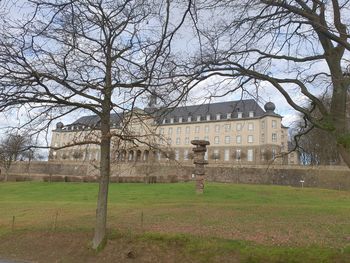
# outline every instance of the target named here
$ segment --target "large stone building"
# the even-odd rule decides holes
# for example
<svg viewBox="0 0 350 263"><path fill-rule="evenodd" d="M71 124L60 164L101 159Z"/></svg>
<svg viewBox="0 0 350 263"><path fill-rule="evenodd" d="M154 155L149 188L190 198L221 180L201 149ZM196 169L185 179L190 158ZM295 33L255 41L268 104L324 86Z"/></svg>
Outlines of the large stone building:
<svg viewBox="0 0 350 263"><path fill-rule="evenodd" d="M255 100L234 101L179 107L172 109L157 109L155 106L143 109L135 109L131 112L120 114L112 114L111 127L113 137L112 142L112 161L117 162L126 162L155 160L164 161L171 159L181 162L191 162L192 152L191 140L198 139L208 140L210 144L206 157L211 162L241 164L262 164L267 163L273 159L275 163L284 164L298 164L298 158L295 152L288 155L288 128L281 124L282 116L275 113L275 105L271 102L266 103L263 110ZM71 124L65 126L61 123L58 123L52 137L52 147L60 147L76 144L76 146L64 148L50 152L50 159L67 160L83 160L88 161L99 160L99 146L93 142L98 142L99 128L99 116L83 116ZM82 142L90 142L83 146Z"/></svg>

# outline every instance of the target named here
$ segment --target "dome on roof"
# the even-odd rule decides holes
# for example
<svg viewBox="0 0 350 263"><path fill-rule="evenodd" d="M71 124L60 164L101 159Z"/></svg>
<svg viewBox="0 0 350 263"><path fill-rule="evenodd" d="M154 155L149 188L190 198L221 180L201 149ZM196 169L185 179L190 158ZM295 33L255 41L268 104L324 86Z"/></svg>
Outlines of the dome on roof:
<svg viewBox="0 0 350 263"><path fill-rule="evenodd" d="M56 125L56 129L61 130L64 126L65 125L61 122L58 122Z"/></svg>
<svg viewBox="0 0 350 263"><path fill-rule="evenodd" d="M270 102L267 102L264 106L265 111L268 112L274 112L275 108L276 108L274 103Z"/></svg>

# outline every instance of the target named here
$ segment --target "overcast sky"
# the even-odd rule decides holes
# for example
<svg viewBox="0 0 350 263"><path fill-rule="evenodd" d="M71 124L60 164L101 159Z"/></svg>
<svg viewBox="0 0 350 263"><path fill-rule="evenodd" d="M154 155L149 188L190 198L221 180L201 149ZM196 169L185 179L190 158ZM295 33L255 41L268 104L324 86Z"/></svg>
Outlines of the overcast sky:
<svg viewBox="0 0 350 263"><path fill-rule="evenodd" d="M265 87L263 82L259 88L259 92L258 94L259 98L258 102L262 108L267 101L273 101L276 105L276 112L284 117L283 120L283 124L287 126L293 125L293 123L297 120L298 115L288 104L282 95L273 88L267 85ZM22 108L20 111L9 114L0 113L0 133L10 126L15 127L23 123L27 115L26 109ZM205 103L209 102L207 89L211 84L217 80L215 78L212 80L208 80L202 83L190 93L191 95L187 105ZM190 36L191 34L186 27L180 32L181 38L176 39L175 48L190 50L195 43L193 41ZM240 100L242 95L240 91L220 98L211 98L210 102L214 102L236 100ZM82 115L91 113L81 112L73 115L71 114L59 119L55 122L62 121L63 123L68 124L74 121ZM11 9L13 17L19 19L24 11L29 11L24 9L18 9L18 7ZM297 93L295 93L294 98L302 105L306 105L307 101L304 96ZM0 1L0 8L4 8L6 1ZM251 87L250 92L256 95L255 91L255 87ZM144 106L140 101L138 107L142 107ZM19 7L22 1L17 1ZM55 124L52 125L49 130L53 129ZM244 98L249 98L246 94ZM233 81L230 85L234 85ZM20 12L17 10L23 10Z"/></svg>

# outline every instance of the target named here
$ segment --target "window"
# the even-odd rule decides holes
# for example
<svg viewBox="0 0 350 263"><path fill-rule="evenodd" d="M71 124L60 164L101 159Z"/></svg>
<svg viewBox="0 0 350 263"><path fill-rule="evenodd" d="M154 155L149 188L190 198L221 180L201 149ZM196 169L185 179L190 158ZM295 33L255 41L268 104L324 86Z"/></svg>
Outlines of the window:
<svg viewBox="0 0 350 263"><path fill-rule="evenodd" d="M206 125L205 128L205 133L209 133L209 125Z"/></svg>
<svg viewBox="0 0 350 263"><path fill-rule="evenodd" d="M162 123L165 124L166 124L166 119L163 119Z"/></svg>
<svg viewBox="0 0 350 263"><path fill-rule="evenodd" d="M237 135L239 136L236 136L236 142L237 144L241 144L242 139L241 135Z"/></svg>
<svg viewBox="0 0 350 263"><path fill-rule="evenodd" d="M176 144L179 145L180 143L180 138L178 138L180 137L176 138Z"/></svg>
<svg viewBox="0 0 350 263"><path fill-rule="evenodd" d="M277 134L276 133L272 133L272 142L277 142Z"/></svg>
<svg viewBox="0 0 350 263"><path fill-rule="evenodd" d="M183 122L183 118L181 117L179 117L179 123L182 123Z"/></svg>
<svg viewBox="0 0 350 263"><path fill-rule="evenodd" d="M242 112L238 112L237 117L238 118L242 118L243 113Z"/></svg>
<svg viewBox="0 0 350 263"><path fill-rule="evenodd" d="M241 149L236 149L236 155L235 153L236 160L240 160L241 158Z"/></svg>
<svg viewBox="0 0 350 263"><path fill-rule="evenodd" d="M201 116L197 116L197 121L201 121Z"/></svg>
<svg viewBox="0 0 350 263"><path fill-rule="evenodd" d="M210 121L210 115L207 115L206 118L207 121Z"/></svg>
<svg viewBox="0 0 350 263"><path fill-rule="evenodd" d="M170 123L174 123L174 118L170 118Z"/></svg>
<svg viewBox="0 0 350 263"><path fill-rule="evenodd" d="M204 140L209 141L209 137L207 135L206 137L205 135Z"/></svg>
<svg viewBox="0 0 350 263"><path fill-rule="evenodd" d="M185 140L185 144L188 145L189 143L189 137L186 137Z"/></svg>
<svg viewBox="0 0 350 263"><path fill-rule="evenodd" d="M231 125L229 124L225 124L225 132L230 132L231 130Z"/></svg>
<svg viewBox="0 0 350 263"><path fill-rule="evenodd" d="M254 129L254 124L252 123L248 123L248 129L249 131L253 131Z"/></svg>
<svg viewBox="0 0 350 263"><path fill-rule="evenodd" d="M181 127L177 127L177 134L180 134L181 132Z"/></svg>
<svg viewBox="0 0 350 263"><path fill-rule="evenodd" d="M265 123L264 119L261 123L261 128L264 129L265 127Z"/></svg>
<svg viewBox="0 0 350 263"><path fill-rule="evenodd" d="M191 116L188 116L187 121L189 122L193 121L192 120Z"/></svg>
<svg viewBox="0 0 350 263"><path fill-rule="evenodd" d="M272 128L277 128L277 124L276 120L272 120Z"/></svg>
<svg viewBox="0 0 350 263"><path fill-rule="evenodd" d="M261 143L265 143L265 135L263 132L261 135Z"/></svg>
<svg viewBox="0 0 350 263"><path fill-rule="evenodd" d="M231 119L231 113L227 113L227 119Z"/></svg>
<svg viewBox="0 0 350 263"><path fill-rule="evenodd" d="M179 160L179 150L175 150L175 160Z"/></svg>
<svg viewBox="0 0 350 263"><path fill-rule="evenodd" d="M242 124L240 123L239 122L236 126L236 130L239 131L243 130L242 129Z"/></svg>
<svg viewBox="0 0 350 263"><path fill-rule="evenodd" d="M215 125L215 132L219 132L220 130L220 125Z"/></svg>
<svg viewBox="0 0 350 263"><path fill-rule="evenodd" d="M253 143L253 135L248 135L248 143Z"/></svg>
<svg viewBox="0 0 350 263"><path fill-rule="evenodd" d="M247 154L247 161L252 162L253 160L253 149L248 149Z"/></svg>
<svg viewBox="0 0 350 263"><path fill-rule="evenodd" d="M213 156L212 156L214 160L219 160L220 158L219 149L218 151L217 149L213 151Z"/></svg>
<svg viewBox="0 0 350 263"><path fill-rule="evenodd" d="M168 134L171 135L173 131L173 128L169 128L168 130Z"/></svg>
<svg viewBox="0 0 350 263"><path fill-rule="evenodd" d="M164 128L160 128L159 134L164 134Z"/></svg>
<svg viewBox="0 0 350 263"><path fill-rule="evenodd" d="M195 133L199 133L200 129L200 126L195 126Z"/></svg>
<svg viewBox="0 0 350 263"><path fill-rule="evenodd" d="M190 133L190 127L188 125L186 128L186 134Z"/></svg>
<svg viewBox="0 0 350 263"><path fill-rule="evenodd" d="M194 140L199 140L199 137L194 137Z"/></svg>
<svg viewBox="0 0 350 263"><path fill-rule="evenodd" d="M221 118L221 114L217 114L216 116L216 120L220 120Z"/></svg>
<svg viewBox="0 0 350 263"><path fill-rule="evenodd" d="M229 136L225 136L225 144L230 144L230 141L231 137Z"/></svg>
<svg viewBox="0 0 350 263"><path fill-rule="evenodd" d="M274 148L272 148L272 159L274 159L276 155L276 149Z"/></svg>
<svg viewBox="0 0 350 263"><path fill-rule="evenodd" d="M229 157L230 153L229 149L225 149L224 152L224 161L229 161Z"/></svg>
<svg viewBox="0 0 350 263"><path fill-rule="evenodd" d="M254 117L254 111L249 111L249 117Z"/></svg>
<svg viewBox="0 0 350 263"><path fill-rule="evenodd" d="M188 150L184 150L184 157L183 155L184 160L188 160Z"/></svg>
<svg viewBox="0 0 350 263"><path fill-rule="evenodd" d="M263 148L261 151L261 160L264 161L265 161L265 151Z"/></svg>
<svg viewBox="0 0 350 263"><path fill-rule="evenodd" d="M214 141L215 144L219 144L219 136L215 136Z"/></svg>
<svg viewBox="0 0 350 263"><path fill-rule="evenodd" d="M170 145L172 144L172 139L170 138L167 139L167 144Z"/></svg>

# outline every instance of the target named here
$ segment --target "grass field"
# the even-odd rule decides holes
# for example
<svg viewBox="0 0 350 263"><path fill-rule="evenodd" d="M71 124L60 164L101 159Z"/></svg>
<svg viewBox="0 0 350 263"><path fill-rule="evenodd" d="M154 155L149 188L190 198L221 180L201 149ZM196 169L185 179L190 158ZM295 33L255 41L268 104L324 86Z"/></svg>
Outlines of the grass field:
<svg viewBox="0 0 350 263"><path fill-rule="evenodd" d="M98 185L90 183L49 183L30 182L26 183L0 183L0 257L32 260L38 262L78 262L114 262L132 260L139 262L350 262L350 192L317 189L211 183L206 185L205 192L202 196L195 194L193 183L163 184L110 184L108 227L110 234L108 244L104 251L97 254L88 249L94 225L94 219Z"/></svg>

